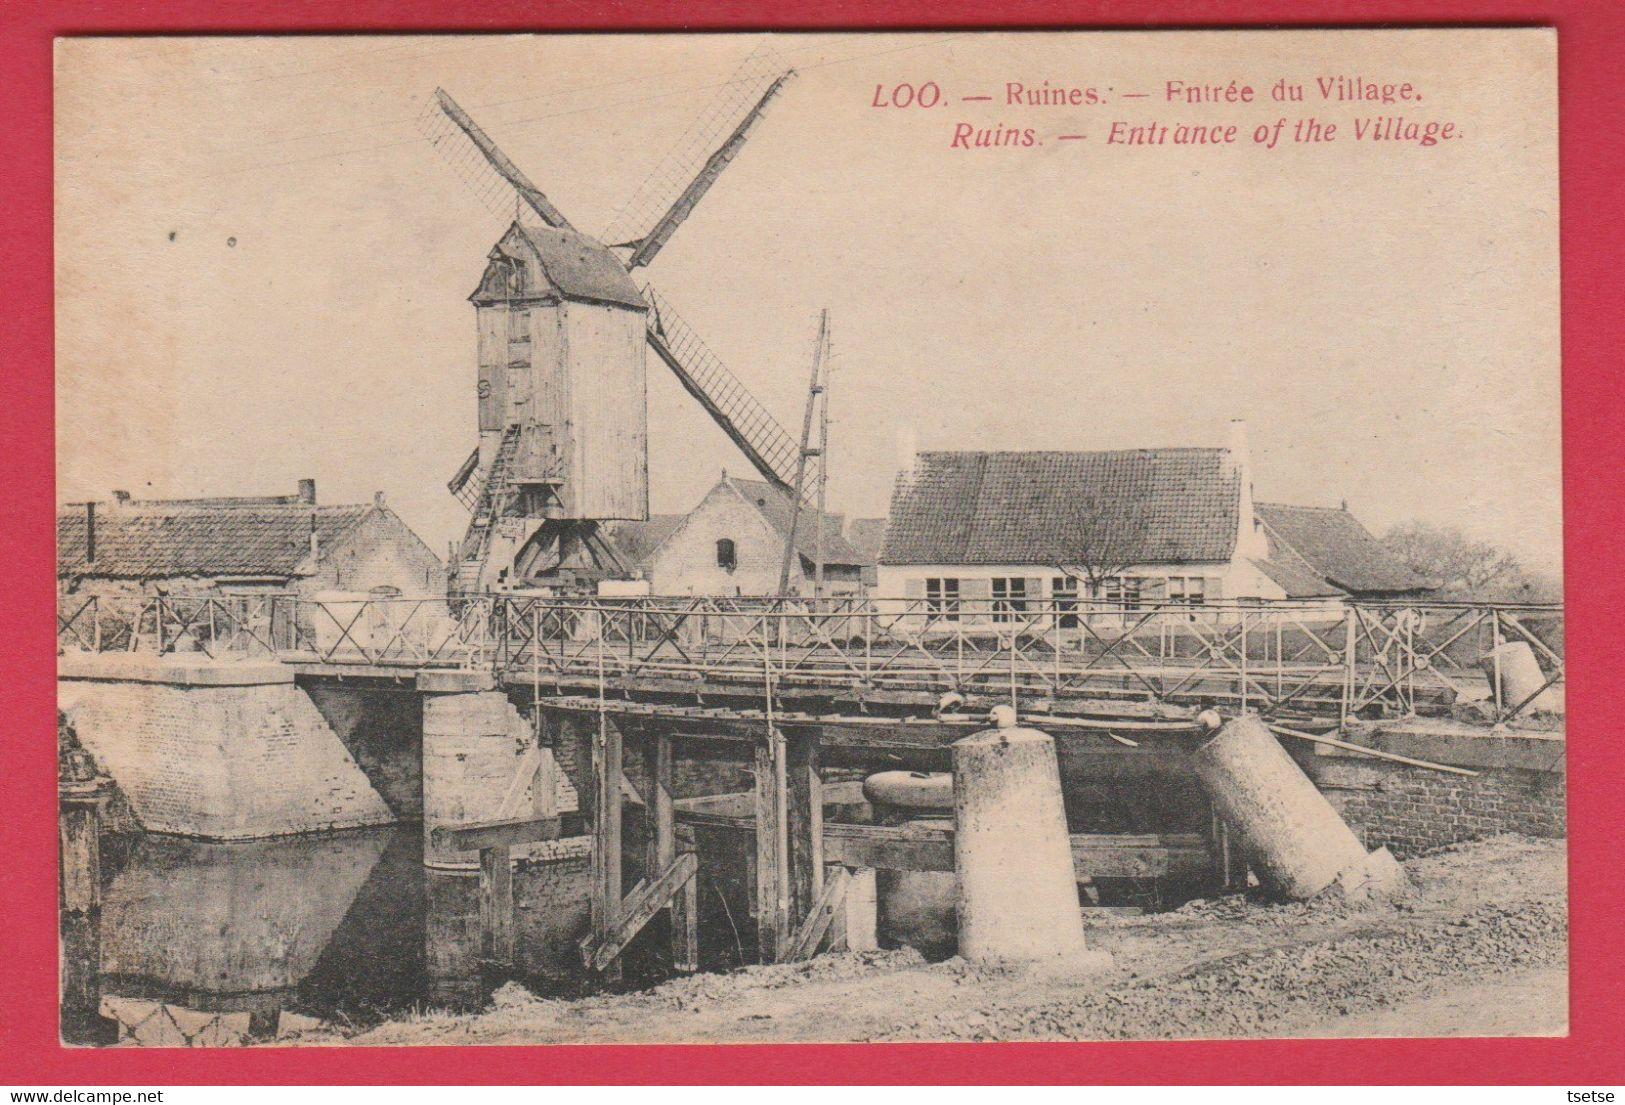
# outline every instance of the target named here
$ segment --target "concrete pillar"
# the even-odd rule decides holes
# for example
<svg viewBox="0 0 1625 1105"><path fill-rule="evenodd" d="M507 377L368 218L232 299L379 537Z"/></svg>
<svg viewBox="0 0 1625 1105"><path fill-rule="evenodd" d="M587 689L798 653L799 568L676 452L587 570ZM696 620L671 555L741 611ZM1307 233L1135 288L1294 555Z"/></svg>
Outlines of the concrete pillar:
<svg viewBox="0 0 1625 1105"><path fill-rule="evenodd" d="M420 671L417 688L423 693L423 822L425 866L445 869L478 870L478 853L436 849L431 838L433 828L496 819L525 752L514 734L511 705L486 672Z"/></svg>
<svg viewBox="0 0 1625 1105"><path fill-rule="evenodd" d="M1192 763L1223 821L1240 837L1245 853L1265 889L1285 898L1308 899L1340 881L1348 891L1390 887L1402 877L1394 860L1383 848L1369 856L1356 836L1260 719L1250 714L1226 723L1192 752Z"/></svg>
<svg viewBox="0 0 1625 1105"><path fill-rule="evenodd" d="M1536 696L1524 709L1524 713L1537 710L1552 713L1564 713L1564 697L1556 687L1543 689L1547 678L1540 666L1532 646L1525 640L1512 640L1503 643L1483 656L1480 661L1494 693L1496 681L1499 677L1501 702L1504 709L1510 710L1532 696Z"/></svg>
<svg viewBox="0 0 1625 1105"><path fill-rule="evenodd" d="M968 959L1038 960L1053 957L1080 957L1086 952L1081 913L1062 798L1056 751L1052 739L1039 731L1016 727L1014 710L1000 706L994 711L997 728L963 738L952 745L955 810L955 864L958 881L959 953Z"/></svg>

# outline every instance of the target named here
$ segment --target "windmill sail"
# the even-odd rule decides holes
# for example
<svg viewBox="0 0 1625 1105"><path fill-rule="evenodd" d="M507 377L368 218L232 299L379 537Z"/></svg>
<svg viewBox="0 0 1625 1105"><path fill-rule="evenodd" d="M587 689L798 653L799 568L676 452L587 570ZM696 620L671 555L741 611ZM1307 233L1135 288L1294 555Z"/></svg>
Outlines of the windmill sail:
<svg viewBox="0 0 1625 1105"><path fill-rule="evenodd" d="M635 245L626 263L629 269L648 264L687 217L742 147L751 130L759 120L771 100L794 74L793 70L782 74L773 82L734 129L725 142L713 153L699 173L677 197L665 213Z"/></svg>
<svg viewBox="0 0 1625 1105"><path fill-rule="evenodd" d="M724 80L716 85L714 95L660 158L598 236L605 243L633 248L644 242L658 242L638 264L647 263L734 158L770 102L794 74L765 40Z"/></svg>
<svg viewBox="0 0 1625 1105"><path fill-rule="evenodd" d="M643 290L652 307L648 323L648 343L673 372L687 391L701 404L763 477L779 489L790 493L798 449L788 432L752 395L681 318L666 299L648 285Z"/></svg>

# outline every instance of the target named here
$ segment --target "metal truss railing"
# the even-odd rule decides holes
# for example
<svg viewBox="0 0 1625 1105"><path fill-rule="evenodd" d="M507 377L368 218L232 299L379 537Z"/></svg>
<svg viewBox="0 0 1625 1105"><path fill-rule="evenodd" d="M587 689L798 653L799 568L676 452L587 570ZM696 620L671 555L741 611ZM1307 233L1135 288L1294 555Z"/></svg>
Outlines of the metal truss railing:
<svg viewBox="0 0 1625 1105"><path fill-rule="evenodd" d="M1215 702L1272 715L1386 716L1452 712L1478 721L1505 722L1529 713L1563 682L1562 610L1555 606L1484 606L1465 604L1149 604L1127 607L1107 603L965 600L649 598L573 600L502 597L496 600L494 664L503 675L545 681L602 674L631 679L712 680L792 686L1011 694L1014 699L1112 697L1167 703ZM1541 688L1514 701L1502 700L1503 644L1526 642L1540 669Z"/></svg>
<svg viewBox="0 0 1625 1105"><path fill-rule="evenodd" d="M1005 694L1024 701L1046 698L1120 698L1179 704L1210 702L1272 715L1371 716L1448 713L1501 723L1547 708L1564 682L1563 613L1559 606L1454 604L1151 603L1126 605L1083 601L669 597L574 599L512 595L316 600L285 594L151 598L110 631L107 601L68 594L59 599L58 642L63 649L200 652L214 658L264 654L316 664L472 668L539 683L598 678L724 682L752 686ZM1527 647L1518 701L1508 701L1502 671L1509 645ZM1527 680L1530 656L1538 672L1538 690Z"/></svg>

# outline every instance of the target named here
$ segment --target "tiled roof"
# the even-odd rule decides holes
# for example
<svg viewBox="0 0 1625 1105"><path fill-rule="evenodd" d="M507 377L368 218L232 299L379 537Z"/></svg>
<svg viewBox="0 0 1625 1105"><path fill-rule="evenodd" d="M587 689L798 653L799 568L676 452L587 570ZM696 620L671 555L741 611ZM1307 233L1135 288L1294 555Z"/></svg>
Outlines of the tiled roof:
<svg viewBox="0 0 1625 1105"><path fill-rule="evenodd" d="M553 290L565 298L618 304L644 310L648 306L625 268L606 247L571 230L523 225L515 222L499 243L499 250L531 263L547 281L545 286L533 280L534 273L528 272L524 294L541 295ZM483 284L472 298L477 302L500 297Z"/></svg>
<svg viewBox="0 0 1625 1105"><path fill-rule="evenodd" d="M1345 592L1306 568L1297 557L1277 559L1253 559L1253 564L1268 578L1281 587L1287 599L1306 599L1345 596Z"/></svg>
<svg viewBox="0 0 1625 1105"><path fill-rule="evenodd" d="M284 504L248 501L250 505L212 504L208 499L181 502L135 502L117 507L98 503L95 515L95 562L85 562L87 524L85 503L59 507L57 518L57 575L144 579L189 576L291 576L309 554L312 529L316 532L318 549L332 549L379 506Z"/></svg>
<svg viewBox="0 0 1625 1105"><path fill-rule="evenodd" d="M872 559L878 559L879 551L884 539L887 522L885 517L877 518L857 518L852 520L846 532L849 542L861 552Z"/></svg>
<svg viewBox="0 0 1625 1105"><path fill-rule="evenodd" d="M649 555L688 517L681 514L664 515L651 515L646 521L618 521L607 524L607 535L617 551L630 566L641 566Z"/></svg>
<svg viewBox="0 0 1625 1105"><path fill-rule="evenodd" d="M727 477L726 482L738 493L758 508L773 530L782 537L789 535L791 521L790 497L764 482ZM843 516L826 512L822 540L823 557L826 564L851 565L860 566L874 563L874 559L854 547L842 536ZM796 524L796 549L803 557L814 559L817 551L816 512L804 510Z"/></svg>
<svg viewBox="0 0 1625 1105"><path fill-rule="evenodd" d="M1050 564L1112 558L1126 564L1221 562L1230 559L1236 542L1240 496L1239 474L1225 449L1169 448L1102 452L926 452L918 455L914 469L898 476L880 560L888 564ZM1080 550L1105 543L1106 553L1085 557Z"/></svg>
<svg viewBox="0 0 1625 1105"><path fill-rule="evenodd" d="M1263 522L1271 543L1272 559L1279 559L1282 548L1296 554L1315 574L1351 593L1405 592L1431 589L1431 585L1397 560L1345 509L1257 503L1254 511Z"/></svg>

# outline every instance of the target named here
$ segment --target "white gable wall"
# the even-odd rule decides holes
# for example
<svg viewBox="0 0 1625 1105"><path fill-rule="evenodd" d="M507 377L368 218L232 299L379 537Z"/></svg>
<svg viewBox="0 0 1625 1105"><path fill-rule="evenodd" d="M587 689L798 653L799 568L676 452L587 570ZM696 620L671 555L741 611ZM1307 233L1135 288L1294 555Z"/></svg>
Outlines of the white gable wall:
<svg viewBox="0 0 1625 1105"><path fill-rule="evenodd" d="M777 593L784 543L753 504L748 503L726 483L717 484L683 522L647 559L645 571L655 595L766 596ZM734 541L736 567L730 571L717 564L717 541L725 539ZM798 589L805 583L797 557L791 568L790 586Z"/></svg>

